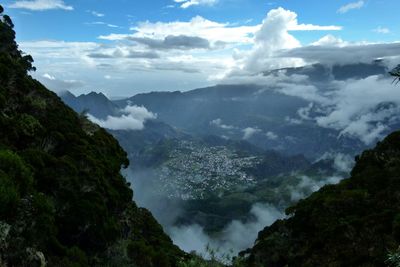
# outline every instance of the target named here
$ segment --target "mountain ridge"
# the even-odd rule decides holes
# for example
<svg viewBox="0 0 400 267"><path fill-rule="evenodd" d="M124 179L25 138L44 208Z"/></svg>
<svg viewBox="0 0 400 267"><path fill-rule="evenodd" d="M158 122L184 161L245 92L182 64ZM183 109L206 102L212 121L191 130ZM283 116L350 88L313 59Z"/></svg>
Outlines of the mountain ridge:
<svg viewBox="0 0 400 267"><path fill-rule="evenodd" d="M18 49L11 19L6 14L0 14L0 266L7 266L162 266L175 266L187 256L175 246L147 209L138 208L132 200L133 193L120 171L129 164L126 153L115 139L103 129L87 120L83 113L79 115L65 105L59 97L30 76L28 72L34 70L32 57L25 55Z"/></svg>

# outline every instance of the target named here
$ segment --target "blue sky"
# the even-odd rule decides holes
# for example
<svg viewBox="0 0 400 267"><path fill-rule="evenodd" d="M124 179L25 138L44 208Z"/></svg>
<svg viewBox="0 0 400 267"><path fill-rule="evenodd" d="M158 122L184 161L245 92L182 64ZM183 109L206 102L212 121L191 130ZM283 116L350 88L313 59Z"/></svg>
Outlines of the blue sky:
<svg viewBox="0 0 400 267"><path fill-rule="evenodd" d="M136 23L142 21L161 21L166 22L178 20L185 21L189 20L193 17L199 15L213 21L255 25L261 22L269 10L280 6L293 11L300 15L300 20L305 23L310 23L322 25L339 25L345 28L339 35L349 41L369 40L374 41L399 40L400 19L395 11L398 7L398 0L366 0L362 8L342 14L336 12L339 8L351 2L347 0L332 0L328 1L312 0L299 1L293 0L278 0L269 2L258 0L221 0L212 6L193 6L185 9L178 8L179 4L169 0L136 1L120 0L102 0L100 5L99 0L72 1L65 0L66 5L75 8L71 11L59 10L35 11L23 9L8 9L7 11L13 18L17 26L19 40L55 39L69 41L95 41L99 35L117 32L123 33ZM306 43L324 34L323 32L315 33L309 34L298 34L300 39ZM86 23L100 21L119 26L121 28L111 28L104 25L90 25ZM392 33L383 35L372 30L380 27L390 29ZM102 13L105 17L96 17L91 11ZM16 1L3 1L6 7ZM172 4L176 8L169 8Z"/></svg>
<svg viewBox="0 0 400 267"><path fill-rule="evenodd" d="M186 90L217 83L234 73L255 73L270 68L305 64L305 61L285 59L275 63L271 60L282 51L313 45L345 47L358 45L364 47L372 43L389 44L399 40L400 19L398 19L398 0L302 0L278 0L272 1L250 0L161 0L143 1L119 0L32 0L22 1L8 0L1 3L14 21L21 48L34 56L39 71L34 76L56 90L68 89L77 94L93 90L103 91L109 95L131 95L139 92L155 90ZM273 46L268 44L276 41Z"/></svg>

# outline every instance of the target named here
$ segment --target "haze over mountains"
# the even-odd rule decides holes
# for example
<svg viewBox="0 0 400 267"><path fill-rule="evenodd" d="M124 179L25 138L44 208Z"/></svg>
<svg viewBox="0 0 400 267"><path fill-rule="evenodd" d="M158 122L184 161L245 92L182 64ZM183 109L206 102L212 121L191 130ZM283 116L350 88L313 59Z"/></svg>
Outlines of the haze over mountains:
<svg viewBox="0 0 400 267"><path fill-rule="evenodd" d="M395 114L397 107L397 99L386 94L391 81L385 79L376 91L378 95L386 95L382 98L376 96L370 100L363 92L368 93L367 87L381 79L387 74L388 69L383 62L377 61L370 64L355 64L328 66L318 64L300 68L294 68L271 71L264 74L265 80L252 84L221 85L184 92L158 92L135 95L129 98L115 101L108 101L104 95L92 93L75 98L67 93L62 94L63 100L79 112L87 108L88 114L103 120L103 126L115 129L109 124L117 118L122 125L130 117L121 117L124 108L131 106L144 107L160 121L184 132L198 136L213 135L235 140L245 140L263 149L272 149L288 154L302 154L311 159L317 159L327 152L340 152L354 154L362 149L371 145L397 125ZM358 106L353 103L351 107L344 104L351 98L361 97L366 99ZM342 87L345 82L354 86Z"/></svg>
<svg viewBox="0 0 400 267"><path fill-rule="evenodd" d="M252 84L239 84L221 85L184 92L156 92L140 94L124 99L110 101L102 92L76 96L68 92L60 93L61 98L78 112L85 112L92 121L108 129L116 137L127 152L132 162L131 170L127 174L136 189L135 198L139 204L149 208L172 236L175 242L188 251L193 249L203 253L207 242L217 247L233 249L235 253L252 245L257 232L267 223L282 217L285 208L320 188L327 183L337 183L348 175L355 155L374 144L380 136L395 129L399 123L395 113L398 108L397 103L376 98L347 112L346 107L336 99L340 94L362 94L363 87L357 83L380 81L385 88L392 81L387 78L388 68L383 61L375 61L369 64L325 65L317 64L299 68L280 69L263 73L263 80ZM240 227L253 229L246 242L238 242L230 233L236 233ZM350 120L353 126L341 127L342 120ZM355 87L342 87L344 83L349 84L353 83Z"/></svg>

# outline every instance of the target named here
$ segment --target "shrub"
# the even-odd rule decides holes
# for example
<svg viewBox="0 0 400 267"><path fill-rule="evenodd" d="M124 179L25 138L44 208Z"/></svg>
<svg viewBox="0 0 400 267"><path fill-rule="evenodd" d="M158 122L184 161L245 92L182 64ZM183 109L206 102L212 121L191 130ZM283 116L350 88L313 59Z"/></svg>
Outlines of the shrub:
<svg viewBox="0 0 400 267"><path fill-rule="evenodd" d="M26 194L28 190L32 187L33 181L32 174L29 168L25 164L21 158L15 153L8 150L0 150L0 170L7 175L12 182L16 187L21 194L22 195Z"/></svg>

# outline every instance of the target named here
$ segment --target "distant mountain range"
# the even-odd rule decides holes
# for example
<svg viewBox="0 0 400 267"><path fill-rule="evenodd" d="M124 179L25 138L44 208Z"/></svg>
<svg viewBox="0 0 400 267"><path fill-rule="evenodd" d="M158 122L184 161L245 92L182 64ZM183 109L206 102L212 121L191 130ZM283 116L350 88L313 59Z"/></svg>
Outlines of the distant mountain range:
<svg viewBox="0 0 400 267"><path fill-rule="evenodd" d="M235 140L245 140L264 150L275 150L290 155L302 154L311 159L317 159L327 152L340 152L353 155L368 147L357 138L341 135L339 130L321 127L313 121L299 120L299 109L309 106L311 102L299 97L285 94L270 87L260 85L249 84L245 85L220 85L183 92L155 92L140 94L124 99L112 101L101 93L92 93L75 97L70 92L65 92L60 95L65 102L78 112L86 111L95 117L103 119L109 116L118 116L120 110L129 105L143 106L151 112L157 114L157 122L168 124L174 129L195 136L201 136L214 135ZM379 75L387 72L386 67L378 61L371 64L358 64L330 67L319 64L298 68L288 68L264 73L267 75L284 71L288 75L306 75L312 83L322 85L331 80L344 80L354 78L363 78L373 75ZM153 124L146 127L160 127ZM157 131L150 130L154 135Z"/></svg>
<svg viewBox="0 0 400 267"><path fill-rule="evenodd" d="M69 106L79 113L86 111L92 114L98 118L105 118L110 115L115 115L119 113L119 107L107 98L104 94L100 93L92 92L88 94L83 94L77 97L71 93L67 91L59 93L65 104Z"/></svg>
<svg viewBox="0 0 400 267"><path fill-rule="evenodd" d="M322 185L326 178L339 172L333 166L336 153L355 154L366 146L358 140L344 137L338 138L338 131L323 128L311 122L294 123L290 119L296 115L299 109L310 103L298 97L286 95L259 85L219 85L213 87L198 89L186 92L156 92L136 95L126 99L112 101L100 93L92 93L76 97L68 92L61 94L61 98L78 112L85 112L105 121L109 117L117 118L122 115L125 108L131 106L145 107L149 111L157 115L157 119L144 120L144 128L140 130L109 130L119 141L128 154L131 161L132 181L136 189L136 198L142 204L151 209L159 221L163 222L165 212L172 213L176 203L162 208L154 204L154 199L161 198L159 202L177 202L184 207L181 215L176 218L180 223L195 223L203 225L210 231L220 230L229 221L246 216L252 204L258 201L269 201L282 209L298 199L292 197L289 189L303 183L299 176L306 174L312 184ZM211 197L215 206L226 202L239 211L225 216L222 208L209 208ZM311 67L285 70L298 73L311 72L317 74L324 67L316 65ZM259 197L253 197L248 200L248 192L265 192ZM311 186L302 189L301 195L305 196L312 192ZM225 169L228 165L234 174L232 178ZM150 194L153 200L147 203ZM328 154L333 157L320 158ZM375 72L383 72L379 67ZM234 194L242 196L232 198ZM269 192L266 199L265 190Z"/></svg>

